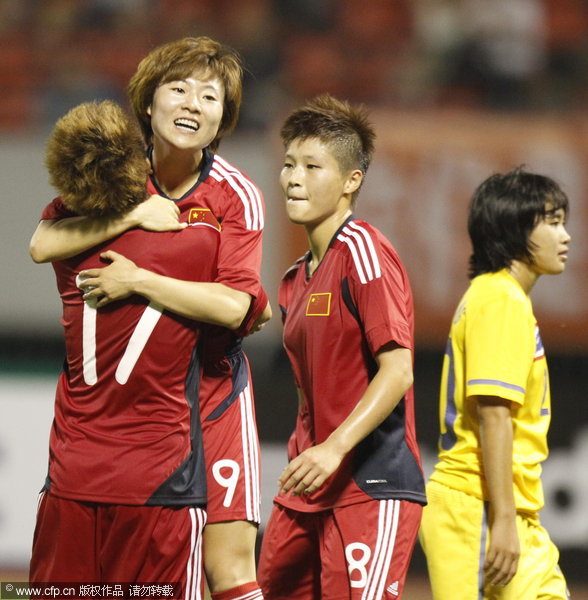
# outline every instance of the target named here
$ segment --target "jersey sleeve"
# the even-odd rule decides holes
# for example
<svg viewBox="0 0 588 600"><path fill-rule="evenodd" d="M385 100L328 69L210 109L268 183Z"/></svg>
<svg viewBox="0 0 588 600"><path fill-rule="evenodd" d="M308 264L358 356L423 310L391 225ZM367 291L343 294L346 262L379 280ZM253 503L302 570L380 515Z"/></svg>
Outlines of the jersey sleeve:
<svg viewBox="0 0 588 600"><path fill-rule="evenodd" d="M247 335L265 308L269 300L268 295L262 286L259 287L259 292L252 300L248 311L240 326L236 332L237 337L243 337Z"/></svg>
<svg viewBox="0 0 588 600"><path fill-rule="evenodd" d="M301 258L285 272L280 283L278 291L278 303L281 315L282 324L285 322L287 315L289 303L295 278L299 269L304 267L303 265L304 261L304 257Z"/></svg>
<svg viewBox="0 0 588 600"><path fill-rule="evenodd" d="M67 209L60 197L57 197L50 202L44 209L41 215L40 220L57 220L70 217L77 216L77 214L72 211Z"/></svg>
<svg viewBox="0 0 588 600"><path fill-rule="evenodd" d="M394 342L403 347L413 350L413 326L414 318L411 289L403 264L392 246L384 244L380 237L376 235L372 229L363 225L359 225L354 238L348 245L350 250L349 255L348 278L350 293L362 324L369 348L374 355L387 343Z"/></svg>
<svg viewBox="0 0 588 600"><path fill-rule="evenodd" d="M291 285L292 277L286 274L280 283L278 291L278 303L280 311L281 320L284 324L287 316Z"/></svg>
<svg viewBox="0 0 588 600"><path fill-rule="evenodd" d="M483 395L496 396L520 404L524 403L527 381L534 359L535 347L534 319L526 304L505 294L477 307L466 306L467 322L465 342L467 351L466 376L466 396Z"/></svg>
<svg viewBox="0 0 588 600"><path fill-rule="evenodd" d="M260 274L262 254L262 240L265 209L261 192L254 183L239 172L226 174L226 209L221 222L222 230L218 261L218 274L217 281L237 290L242 291L256 297L261 293Z"/></svg>

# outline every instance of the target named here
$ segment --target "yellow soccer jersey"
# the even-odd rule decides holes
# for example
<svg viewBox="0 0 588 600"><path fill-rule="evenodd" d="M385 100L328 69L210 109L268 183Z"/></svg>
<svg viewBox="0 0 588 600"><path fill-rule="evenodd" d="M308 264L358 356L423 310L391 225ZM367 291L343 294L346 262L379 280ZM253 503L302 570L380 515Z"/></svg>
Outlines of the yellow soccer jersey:
<svg viewBox="0 0 588 600"><path fill-rule="evenodd" d="M548 373L543 347L530 300L516 280L504 270L496 273L483 274L473 279L454 316L444 358L440 397L441 436L439 446L439 460L431 479L482 499L488 498L481 462L477 408L471 397L477 395L490 395L510 400L514 432L513 449L513 483L517 511L532 513L537 512L543 505L543 492L540 479L541 464L547 456L547 434L550 418L550 397Z"/></svg>

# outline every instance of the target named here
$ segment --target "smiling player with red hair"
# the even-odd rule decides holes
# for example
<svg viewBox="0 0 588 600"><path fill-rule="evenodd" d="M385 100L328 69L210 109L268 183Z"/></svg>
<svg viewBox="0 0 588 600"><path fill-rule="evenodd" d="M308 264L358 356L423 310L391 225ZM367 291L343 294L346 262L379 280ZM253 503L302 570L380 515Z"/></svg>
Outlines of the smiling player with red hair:
<svg viewBox="0 0 588 600"><path fill-rule="evenodd" d="M214 281L221 226L208 212L205 217L180 230L161 234L135 229L83 253L52 263L63 305L66 364L57 386L54 420L50 438L49 469L38 511L29 577L32 582L72 581L86 583L173 583L181 586L182 598L202 598L201 550L207 495L198 398L199 364L197 349L201 329L197 322L167 313L160 304L135 296L101 311L80 288L84 270L100 266L102 258L112 252L124 253L140 265L192 282ZM139 207L146 199L145 182L148 173L139 126L115 104L109 101L79 105L58 121L47 144L46 161L51 181L61 193L60 203L82 215L120 218ZM218 319L222 319L232 299L218 291ZM188 251L198 258L194 265L181 260Z"/></svg>
<svg viewBox="0 0 588 600"><path fill-rule="evenodd" d="M104 254L110 264L102 269L90 269L87 273L88 298L95 298L98 308L108 308L107 304L138 294L178 314L207 324L201 352L203 367L198 391L207 461L208 521L204 535L205 565L208 583L215 599L228 600L247 594L250 600L262 598L255 576L255 544L260 515L260 461L251 376L248 361L241 347L242 335L259 329L272 313L260 281L261 253L265 211L262 193L245 173L216 153L221 139L236 126L241 102L243 70L239 56L228 47L205 36L183 38L157 47L141 61L127 88L132 107L141 127L151 169L146 187L151 198L120 217L89 218L67 211L59 201L48 206L29 246L34 261L41 262L72 257L136 227L161 232L176 231L190 226L206 212L222 223L215 279L211 282L194 282L145 269L118 251ZM188 268L199 260L197 252L186 251L180 259ZM218 316L218 293L225 298L223 315Z"/></svg>

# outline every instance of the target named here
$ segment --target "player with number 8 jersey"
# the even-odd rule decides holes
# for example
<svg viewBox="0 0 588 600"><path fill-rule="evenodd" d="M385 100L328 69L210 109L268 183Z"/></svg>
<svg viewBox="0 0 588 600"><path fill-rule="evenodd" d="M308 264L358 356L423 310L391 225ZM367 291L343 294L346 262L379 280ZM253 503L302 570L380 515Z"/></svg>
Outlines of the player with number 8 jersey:
<svg viewBox="0 0 588 600"><path fill-rule="evenodd" d="M310 250L285 274L280 285L279 301L284 327L283 339L298 393L298 416L288 447L288 463L279 479L279 491L263 537L258 577L266 600L376 600L401 597L425 499L423 478L415 431L412 380L414 314L410 283L402 262L391 243L372 225L353 216L353 208L373 154L375 134L363 107L354 107L325 93L289 114L280 132L286 153L280 179L289 220L305 228Z"/></svg>

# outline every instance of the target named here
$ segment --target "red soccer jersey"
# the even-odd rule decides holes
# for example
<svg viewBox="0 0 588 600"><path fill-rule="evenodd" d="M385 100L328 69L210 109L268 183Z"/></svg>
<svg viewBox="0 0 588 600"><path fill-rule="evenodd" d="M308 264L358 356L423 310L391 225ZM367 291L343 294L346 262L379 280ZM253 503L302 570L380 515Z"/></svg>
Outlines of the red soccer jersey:
<svg viewBox="0 0 588 600"><path fill-rule="evenodd" d="M262 253L262 237L264 222L264 205L261 191L244 173L219 156L205 150L201 174L193 188L176 201L184 221L194 208L203 207L209 208L221 224L222 232L218 257L216 281L234 289L250 294L254 299L247 320L250 325L264 308L267 302L267 296L260 283L260 273ZM240 340L234 333L224 328L204 325L202 356L204 370L201 382L200 405L203 418L207 418L223 404L227 406L227 399L234 401L241 390L235 388L234 382L247 379L244 361L240 373L233 373L226 356L240 350ZM151 177L148 186L149 193L165 194L158 186L155 178Z"/></svg>
<svg viewBox="0 0 588 600"><path fill-rule="evenodd" d="M57 388L54 422L50 438L50 460L47 486L53 494L69 499L141 505L191 505L206 503L206 488L198 403L199 368L196 351L199 328L195 321L179 317L138 296L96 310L84 303L75 278L81 270L105 265L98 256L107 248L117 251L149 270L190 281L213 281L216 275L215 268L220 236L217 224L208 211L205 220L192 218L193 225L179 232L153 233L134 229L113 240L70 259L53 263L63 304L63 322L66 345L66 363Z"/></svg>
<svg viewBox="0 0 588 600"><path fill-rule="evenodd" d="M351 218L338 231L321 263L312 276L308 276L308 255L299 260L285 275L280 287L279 301L284 321L284 345L292 366L295 381L304 398L289 445L290 460L310 446L323 442L341 423L360 400L377 369L374 354L389 341L413 350L413 306L410 285L402 263L389 241L376 229L365 222ZM423 479L415 432L412 388L388 418L347 456L340 467L318 491L308 496L279 495L276 499L278 503L296 510L312 512L374 499L402 499L425 503Z"/></svg>
<svg viewBox="0 0 588 600"><path fill-rule="evenodd" d="M200 177L192 189L175 201L181 212L181 221L188 221L193 210L197 208L208 208L221 224L222 231L218 257L216 281L238 290L251 294L255 299L247 321L251 323L267 304L267 296L260 283L260 273L262 250L262 239L265 209L262 194L255 184L241 171L219 156L205 150ZM233 353L238 345L238 339L231 331L220 327L206 326L204 358L207 366L201 385L200 399L202 415L206 418L231 392L231 371L225 358L226 354ZM64 207L60 200L56 199L45 208L41 219L59 219L75 215ZM152 176L147 185L148 193L168 197L157 185L156 179Z"/></svg>
<svg viewBox="0 0 588 600"><path fill-rule="evenodd" d="M200 177L193 187L180 198L175 200L181 212L181 221L188 221L191 208L209 208L221 225L223 234L218 257L218 273L216 281L223 283L230 287L250 294L255 297L260 293L260 272L262 252L262 239L265 208L261 192L253 182L241 171L219 156L205 150ZM43 210L42 219L60 219L74 215L57 198ZM147 184L148 193L168 197L158 186L155 178L152 175Z"/></svg>
<svg viewBox="0 0 588 600"><path fill-rule="evenodd" d="M222 230L222 239L219 251L217 281L235 289L257 296L259 292L262 251L261 242L264 223L264 206L261 192L253 182L242 172L221 157L204 151L204 162L199 179L191 190L175 201L182 212L182 221L193 207L205 207L210 209L221 224ZM158 186L156 180L151 176L148 185L148 193L167 196Z"/></svg>

